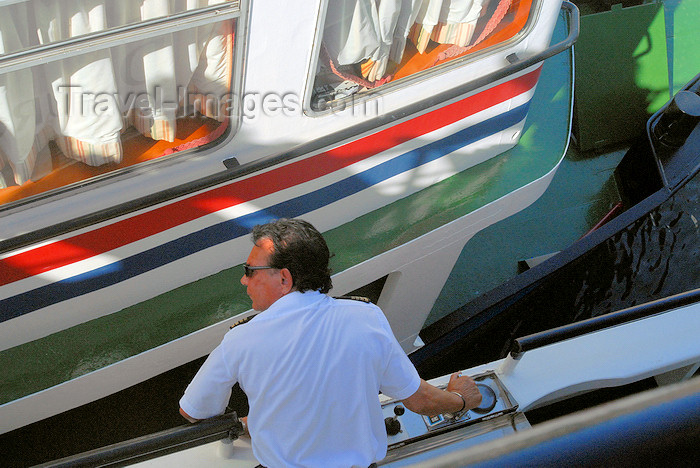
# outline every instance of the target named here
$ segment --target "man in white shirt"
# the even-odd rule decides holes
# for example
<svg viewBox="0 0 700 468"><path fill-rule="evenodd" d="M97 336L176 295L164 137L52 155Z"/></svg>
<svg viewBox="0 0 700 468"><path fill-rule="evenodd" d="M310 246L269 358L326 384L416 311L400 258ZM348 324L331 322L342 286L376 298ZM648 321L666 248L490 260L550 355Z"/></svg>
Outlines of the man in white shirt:
<svg viewBox="0 0 700 468"><path fill-rule="evenodd" d="M237 381L248 397L250 409L247 421L255 456L263 466L366 467L386 456L387 439L378 392L399 400L411 411L428 415L462 411L479 405L482 397L470 377L453 374L445 392L422 380L394 337L383 313L375 305L357 301L330 298L326 294L331 288L328 248L321 234L310 224L301 220L283 219L254 228L252 236L254 243L241 280L253 302L253 308L261 312L247 323L233 328L211 354L188 387L180 402L180 413L191 422L224 413L233 386Z"/></svg>

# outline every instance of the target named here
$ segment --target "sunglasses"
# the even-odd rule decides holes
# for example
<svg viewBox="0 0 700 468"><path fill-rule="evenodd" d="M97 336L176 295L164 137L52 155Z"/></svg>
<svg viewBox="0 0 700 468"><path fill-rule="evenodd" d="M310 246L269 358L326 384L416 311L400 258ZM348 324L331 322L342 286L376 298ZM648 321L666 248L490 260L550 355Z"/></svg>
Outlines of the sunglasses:
<svg viewBox="0 0 700 468"><path fill-rule="evenodd" d="M246 263L246 264L243 265L244 269L244 272L245 276L249 278L253 276L254 272L258 270L269 269L274 269L274 267L270 266L251 266Z"/></svg>

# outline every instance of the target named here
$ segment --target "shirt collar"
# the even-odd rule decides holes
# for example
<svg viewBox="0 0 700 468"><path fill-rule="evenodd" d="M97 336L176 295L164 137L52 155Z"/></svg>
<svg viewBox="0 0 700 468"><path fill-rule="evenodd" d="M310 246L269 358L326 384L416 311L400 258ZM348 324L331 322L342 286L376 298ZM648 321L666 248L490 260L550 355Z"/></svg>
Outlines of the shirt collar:
<svg viewBox="0 0 700 468"><path fill-rule="evenodd" d="M297 291L292 291L276 301L266 310L260 313L259 315L271 316L281 314L286 312L308 307L310 305L325 298L326 295L318 291L307 291L302 293Z"/></svg>

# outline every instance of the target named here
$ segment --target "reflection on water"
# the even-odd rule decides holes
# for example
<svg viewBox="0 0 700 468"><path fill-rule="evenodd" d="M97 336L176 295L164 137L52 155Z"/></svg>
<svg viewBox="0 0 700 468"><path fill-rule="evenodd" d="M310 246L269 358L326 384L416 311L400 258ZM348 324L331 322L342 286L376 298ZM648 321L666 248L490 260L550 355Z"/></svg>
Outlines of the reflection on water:
<svg viewBox="0 0 700 468"><path fill-rule="evenodd" d="M659 206L558 272L555 280L541 286L513 309L522 321L519 335L536 332L543 327L557 326L619 310L700 287L700 229L697 221L700 217L700 176L696 176L691 181Z"/></svg>
<svg viewBox="0 0 700 468"><path fill-rule="evenodd" d="M697 222L700 217L700 180L697 176L658 208L634 223L626 230L619 233L597 248L585 261L585 268L571 272L571 280L580 287L571 308L575 311L573 319L579 320L617 310L700 287L700 229Z"/></svg>
<svg viewBox="0 0 700 468"><path fill-rule="evenodd" d="M463 369L505 357L513 339L680 293L700 287L700 202L700 175L696 174L686 185L655 208L574 260L554 271L558 256L500 286L489 293L473 300L452 314L425 328L420 335L428 345L411 356L424 378L445 374L457 368ZM571 247L570 254L582 250L580 243ZM438 356L429 354L444 346ZM551 272L539 277L548 268L552 268Z"/></svg>

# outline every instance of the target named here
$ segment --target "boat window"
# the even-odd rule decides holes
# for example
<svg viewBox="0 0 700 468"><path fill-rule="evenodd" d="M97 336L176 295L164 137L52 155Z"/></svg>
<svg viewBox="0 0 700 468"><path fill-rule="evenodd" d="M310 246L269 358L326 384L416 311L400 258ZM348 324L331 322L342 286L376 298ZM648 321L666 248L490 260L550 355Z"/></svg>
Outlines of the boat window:
<svg viewBox="0 0 700 468"><path fill-rule="evenodd" d="M355 95L384 86L415 74L467 56L511 39L524 28L535 2L531 0L329 0L325 20L311 102L311 110L322 111Z"/></svg>
<svg viewBox="0 0 700 468"><path fill-rule="evenodd" d="M161 158L214 142L231 127L234 85L234 39L240 13L238 2L223 0L35 0L2 2L0 9L0 207L139 163Z"/></svg>

